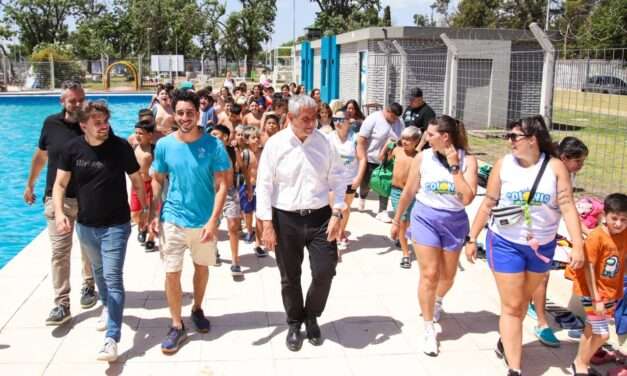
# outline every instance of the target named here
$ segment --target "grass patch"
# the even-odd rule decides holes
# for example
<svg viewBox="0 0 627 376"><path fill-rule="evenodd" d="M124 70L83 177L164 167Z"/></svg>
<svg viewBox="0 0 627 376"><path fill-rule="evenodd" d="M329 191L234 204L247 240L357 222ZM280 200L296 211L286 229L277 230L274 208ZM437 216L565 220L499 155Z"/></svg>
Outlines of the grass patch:
<svg viewBox="0 0 627 376"><path fill-rule="evenodd" d="M555 131L551 132L553 139L558 141L567 136L574 136L582 140L588 146L590 153L582 170L576 177L576 187L584 189L584 194L591 194L602 196L615 192L627 192L627 131L623 130L612 132L603 131L588 128L581 131ZM469 135L469 141L472 151L480 154L478 158L494 163L498 159L510 151L509 142L497 139L479 137L475 135Z"/></svg>

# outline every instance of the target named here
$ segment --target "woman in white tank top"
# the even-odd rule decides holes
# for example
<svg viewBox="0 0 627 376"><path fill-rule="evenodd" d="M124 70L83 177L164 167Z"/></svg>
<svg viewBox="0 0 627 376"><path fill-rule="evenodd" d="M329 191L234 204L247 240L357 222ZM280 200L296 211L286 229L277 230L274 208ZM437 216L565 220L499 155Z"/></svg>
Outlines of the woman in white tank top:
<svg viewBox="0 0 627 376"><path fill-rule="evenodd" d="M416 196L416 201L411 213L408 237L412 240L416 256L420 269L418 292L419 301L425 326L423 352L434 357L438 354L438 348L434 321L438 321L442 307L442 299L452 286L456 272L460 253L469 230L468 218L464 209L475 197L477 186L477 163L475 157L467 155L468 146L465 130L462 123L448 116L444 115L430 121L425 136L431 147L417 155L413 162L397 208L391 231L392 238L398 238L400 220L402 215Z"/></svg>
<svg viewBox="0 0 627 376"><path fill-rule="evenodd" d="M552 158L553 146L550 135L542 117L538 115L509 124L506 136L510 143L512 152L498 161L492 170L488 182L486 195L472 225L466 249L467 260L472 263L476 257L476 238L490 219L487 241L487 257L495 278L501 301L500 336L496 351L500 357L504 357L509 368L509 375L520 375L522 352L522 325L532 293L544 279L545 272L549 270L555 247L555 239L560 218L563 214L573 245L571 265L576 269L583 265L583 244L578 217L574 203L569 172L558 158ZM490 216L495 207L512 214L506 217ZM531 194L537 177L540 176L535 193ZM540 174L545 160L544 172Z"/></svg>

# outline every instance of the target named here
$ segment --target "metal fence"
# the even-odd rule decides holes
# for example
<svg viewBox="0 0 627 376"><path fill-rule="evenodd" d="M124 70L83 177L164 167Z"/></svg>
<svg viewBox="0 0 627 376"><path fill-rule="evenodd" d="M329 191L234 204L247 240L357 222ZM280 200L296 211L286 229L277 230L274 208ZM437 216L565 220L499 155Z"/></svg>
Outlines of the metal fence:
<svg viewBox="0 0 627 376"><path fill-rule="evenodd" d="M33 62L25 60L16 61L0 56L0 89L14 91L53 90L58 89L64 80L77 80L83 83L89 89L100 90L104 89L103 76L110 65L117 63L128 63L136 70L141 89L149 89L161 83L189 80L195 82L200 86L220 83L214 77L223 77L226 71L230 70L237 79L245 75L246 61L231 61L221 58L217 61L209 59L185 59L181 67L163 71L152 71L150 58L141 56L116 59L105 57L92 60L82 60ZM110 69L111 88L124 89L134 89L133 84L135 78L129 68L122 64L117 64Z"/></svg>
<svg viewBox="0 0 627 376"><path fill-rule="evenodd" d="M568 136L574 136L585 142L590 151L585 167L577 176L576 185L588 191L602 195L614 192L627 192L627 47L613 49L575 50L559 51L556 63L552 118L555 138L559 139Z"/></svg>

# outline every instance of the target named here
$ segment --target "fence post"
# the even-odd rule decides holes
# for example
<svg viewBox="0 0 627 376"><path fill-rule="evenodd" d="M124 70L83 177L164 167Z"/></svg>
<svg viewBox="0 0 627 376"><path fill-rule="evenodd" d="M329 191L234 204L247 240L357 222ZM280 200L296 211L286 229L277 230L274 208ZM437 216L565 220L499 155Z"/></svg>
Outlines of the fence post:
<svg viewBox="0 0 627 376"><path fill-rule="evenodd" d="M143 64L142 66L143 58L143 54L140 54L138 60L138 78L137 76L138 84L138 89L140 90L142 89L143 77Z"/></svg>
<svg viewBox="0 0 627 376"><path fill-rule="evenodd" d="M399 97L400 95L400 103L403 104L407 103L405 98L407 77L407 70L408 62L407 53L397 40L393 40L392 42L395 48L401 56L401 79Z"/></svg>
<svg viewBox="0 0 627 376"><path fill-rule="evenodd" d="M54 64L54 60L52 54L49 55L50 75L50 89L53 90L55 89L55 77Z"/></svg>
<svg viewBox="0 0 627 376"><path fill-rule="evenodd" d="M4 54L2 57L3 75L3 84L6 86L8 86L8 82L7 67L7 58Z"/></svg>
<svg viewBox="0 0 627 376"><path fill-rule="evenodd" d="M555 49L548 37L536 22L530 24L529 28L541 46L544 52L544 56L541 93L540 106L540 113L545 119L550 129L552 122L552 108L554 85L555 60Z"/></svg>
<svg viewBox="0 0 627 376"><path fill-rule="evenodd" d="M445 77L445 85L443 107L443 113L453 117L457 116L456 115L457 83L458 65L458 52L457 48L451 39L443 32L440 36L447 48L447 59Z"/></svg>

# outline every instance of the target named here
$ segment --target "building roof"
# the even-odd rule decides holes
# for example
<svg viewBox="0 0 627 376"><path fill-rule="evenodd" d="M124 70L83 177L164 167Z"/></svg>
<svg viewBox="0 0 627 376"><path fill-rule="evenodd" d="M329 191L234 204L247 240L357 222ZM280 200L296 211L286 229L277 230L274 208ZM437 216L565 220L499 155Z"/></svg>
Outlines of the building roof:
<svg viewBox="0 0 627 376"><path fill-rule="evenodd" d="M401 27L369 27L340 34L336 36L336 44L343 44L352 43L367 40L402 39L425 40L433 40L442 41L440 37L444 32L450 39L496 40L502 40L516 42L537 42L530 30L511 29L468 28L434 27L422 27L405 26ZM320 45L320 39L311 41L312 48L318 48ZM296 49L300 50L300 45L296 45Z"/></svg>

